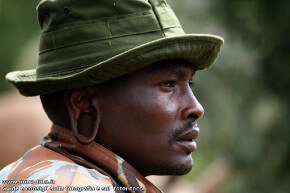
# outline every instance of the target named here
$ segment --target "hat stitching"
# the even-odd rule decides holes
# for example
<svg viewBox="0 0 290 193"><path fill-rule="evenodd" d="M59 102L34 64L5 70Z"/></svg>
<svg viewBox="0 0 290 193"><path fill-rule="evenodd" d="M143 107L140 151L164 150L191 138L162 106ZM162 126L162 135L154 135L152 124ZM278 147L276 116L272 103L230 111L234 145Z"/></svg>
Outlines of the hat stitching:
<svg viewBox="0 0 290 193"><path fill-rule="evenodd" d="M82 66L76 67L66 70L62 70L51 72L44 73L40 74L37 74L38 79L39 78L44 77L44 75L65 75L72 72L79 72L85 69L94 65L95 64L99 64L97 63L89 63L91 64L87 64ZM63 72L65 73L60 73Z"/></svg>
<svg viewBox="0 0 290 193"><path fill-rule="evenodd" d="M79 23L79 25L68 25L67 24L55 26L53 26L47 29L50 29L55 28L56 30L45 32L44 32L39 36L48 35L57 32L58 32L75 29L76 28L81 28L85 26L88 26L93 25L97 23L104 23L102 24L110 23L119 22L130 19L144 18L144 16L152 16L158 14L168 13L168 11L164 11L160 12L152 12L149 14L143 15L139 15L135 17L125 17L121 19L119 19L108 21L107 20L102 18L103 19L89 20L92 22L88 22L88 20L83 22L70 23L71 24L77 24ZM64 26L63 27L65 28L59 29L58 30L57 28ZM110 17L110 19L117 18L115 17ZM67 25L68 27L66 27L64 25ZM179 25L178 25L178 26L182 27Z"/></svg>
<svg viewBox="0 0 290 193"><path fill-rule="evenodd" d="M39 52L39 54L43 54L43 53L58 49L66 48L67 47L79 45L89 43L101 41L113 39L118 38L134 35L139 35L148 33L162 31L160 30L152 30L150 31L146 31L138 33L125 35L115 36L109 36L102 39L94 39L86 41L84 41L77 43L66 45L60 46L56 46L54 40L54 36L52 36L53 38L54 47L50 49L42 50L44 51ZM173 27L167 28L165 29L178 28L182 28L178 26L177 27Z"/></svg>
<svg viewBox="0 0 290 193"><path fill-rule="evenodd" d="M180 24L176 22L176 23L169 24L161 28L159 23L159 27L154 29L155 28L147 27L149 28L140 29L140 31L131 32L127 32L113 35L111 30L112 29L107 27L108 31L108 35L106 37L106 32L103 33L105 34L100 34L100 37L93 38L91 39L85 40L79 39L81 40L75 40L76 42L75 43L71 42L69 44L65 43L64 43L62 39L60 39L60 43L56 43L55 40L55 36L54 39L53 45L45 44L44 43L40 45L40 54L48 51L58 49L64 47L70 46L91 42L104 40L121 37L129 36L134 34L134 35L158 31L162 31L164 34L163 30L171 28L181 28ZM68 31L78 33L77 29L78 30L82 30L82 28L87 27L85 28L89 29L91 25L93 26L91 27L95 27L98 25L95 25L90 24L88 25L72 26L72 27L54 31L52 32L44 33L41 35L41 39L45 40L49 39L49 36L53 36L53 34L57 34L56 35L60 32ZM148 17L147 23L148 22L152 19L154 19L152 17L156 18L156 15L150 14L152 15L147 15ZM87 33L92 35L93 37L93 31L89 31L85 33ZM127 18L126 19L131 19L131 22L137 18ZM143 17L138 17L138 18L143 19L145 18ZM158 22L158 18L154 21ZM120 20L120 22L124 22L124 20ZM135 21L138 26L138 22ZM104 22L100 22L104 24L106 23ZM109 23L113 23L115 22L111 22ZM108 26L108 24L105 25Z"/></svg>
<svg viewBox="0 0 290 193"><path fill-rule="evenodd" d="M102 19L105 23L108 22L113 21L117 19L117 20L121 20L128 17L140 17L145 16L149 14L154 14L154 11L152 10L148 10L150 11L144 11L142 12L125 14L116 16L116 15L110 17L106 17L97 19L91 19L83 21L72 22L68 22L68 23L51 26L42 31L44 32L42 33L48 33L43 31L48 31L56 29L60 27L70 26L75 25L80 25L88 23L93 23L97 21L102 21ZM156 8L157 12L158 13L168 12L167 11L173 12L171 8L169 6L165 6L157 9Z"/></svg>
<svg viewBox="0 0 290 193"><path fill-rule="evenodd" d="M54 44L53 48L55 51L56 47L54 34L52 34L53 46Z"/></svg>
<svg viewBox="0 0 290 193"><path fill-rule="evenodd" d="M113 39L112 34L110 26L110 23L108 21L108 24L107 24L110 36L109 40L109 44L112 45L111 42L112 37Z"/></svg>
<svg viewBox="0 0 290 193"><path fill-rule="evenodd" d="M164 30L161 24L160 17L158 17L157 12L155 6L154 7L151 1L152 0L148 0L148 2L149 2L151 6L157 21L158 21L158 23L163 35L164 38L165 36Z"/></svg>
<svg viewBox="0 0 290 193"><path fill-rule="evenodd" d="M118 20L116 21L122 20L128 18L134 18L141 17L154 14L155 13L151 10L149 11L140 12L136 13L126 14L116 16L100 18L96 19L92 19L83 21L73 22L51 26L45 29L45 31L43 31L43 34L48 33L50 33L50 30L53 30L64 27L69 26L69 27L78 26L90 24L98 22L102 22L101 21L105 23ZM166 12L166 9L164 9L164 12Z"/></svg>
<svg viewBox="0 0 290 193"><path fill-rule="evenodd" d="M58 25L56 26L52 26L46 29L50 29L54 31L43 32L41 35L46 34L52 33L65 30L70 29L81 27L89 25L92 25L96 23L105 23L112 22L121 21L129 19L142 17L147 16L154 15L154 12L150 11L151 12L141 12L144 13L148 13L146 14L138 15L135 17L131 17L127 15L132 15L130 14L125 14L129 17L124 17L119 19L115 17L117 16L104 18L98 19L88 20L77 22L65 24ZM62 29L57 29L60 28ZM63 29L64 28L66 29Z"/></svg>

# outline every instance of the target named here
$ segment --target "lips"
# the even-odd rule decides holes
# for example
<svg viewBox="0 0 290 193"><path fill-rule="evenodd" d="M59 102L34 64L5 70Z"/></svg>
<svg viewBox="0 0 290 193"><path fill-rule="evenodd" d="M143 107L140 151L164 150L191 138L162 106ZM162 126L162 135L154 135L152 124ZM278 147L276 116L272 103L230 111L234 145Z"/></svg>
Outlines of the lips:
<svg viewBox="0 0 290 193"><path fill-rule="evenodd" d="M199 132L199 128L196 126L195 126L188 130L183 133L178 137L177 142L186 152L192 152L196 151L197 147L197 146L194 140L198 137Z"/></svg>
<svg viewBox="0 0 290 193"><path fill-rule="evenodd" d="M178 141L192 141L198 137L199 132L199 128L195 126L196 127L193 127L189 130L183 133L178 137Z"/></svg>

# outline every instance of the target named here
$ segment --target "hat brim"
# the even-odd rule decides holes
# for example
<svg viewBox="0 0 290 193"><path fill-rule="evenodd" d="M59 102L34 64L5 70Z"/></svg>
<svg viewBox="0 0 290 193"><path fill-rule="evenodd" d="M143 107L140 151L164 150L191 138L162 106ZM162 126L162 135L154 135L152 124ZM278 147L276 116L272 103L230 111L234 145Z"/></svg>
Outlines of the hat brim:
<svg viewBox="0 0 290 193"><path fill-rule="evenodd" d="M82 87L97 84L132 72L147 66L161 60L181 58L193 64L197 70L201 70L210 67L214 62L217 57L224 40L218 36L203 34L188 34L183 36L171 37L166 37L158 40L152 41L124 52L106 60L93 65L87 68L62 71L54 74L51 73L46 75L37 76L36 69L31 70L10 72L6 75L6 79L16 87L23 96L32 96L41 95L54 92L65 89Z"/></svg>

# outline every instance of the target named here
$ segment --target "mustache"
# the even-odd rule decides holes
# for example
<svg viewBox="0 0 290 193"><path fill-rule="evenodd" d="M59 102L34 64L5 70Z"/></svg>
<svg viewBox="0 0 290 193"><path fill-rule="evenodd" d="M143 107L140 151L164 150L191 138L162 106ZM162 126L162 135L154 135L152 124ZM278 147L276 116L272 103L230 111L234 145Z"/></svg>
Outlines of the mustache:
<svg viewBox="0 0 290 193"><path fill-rule="evenodd" d="M176 141L177 141L179 136L185 132L189 130L194 126L193 122L190 121L186 123L181 127L174 129L170 129L170 131L168 141L169 145L171 145Z"/></svg>

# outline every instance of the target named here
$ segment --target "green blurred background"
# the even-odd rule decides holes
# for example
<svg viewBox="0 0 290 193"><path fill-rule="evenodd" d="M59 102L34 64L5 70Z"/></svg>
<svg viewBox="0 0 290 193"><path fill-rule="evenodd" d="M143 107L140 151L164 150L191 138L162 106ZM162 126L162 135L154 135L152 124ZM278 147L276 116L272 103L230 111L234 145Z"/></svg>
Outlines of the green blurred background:
<svg viewBox="0 0 290 193"><path fill-rule="evenodd" d="M206 168L213 163L221 160L231 168L222 191L228 193L243 193L247 192L254 193L283 193L290 192L289 114L289 45L289 18L290 10L289 1L285 0L183 0L168 0L187 33L209 33L224 36L225 42L222 51L215 65L209 69L197 73L194 92L205 109L205 115L199 122L201 132L198 141L198 152L193 154L195 163L194 170L184 178L197 180ZM5 81L5 74L10 71L34 68L37 64L38 37L40 33L37 22L36 12L37 0L0 0L0 95L14 88ZM219 179L218 175L213 177Z"/></svg>

